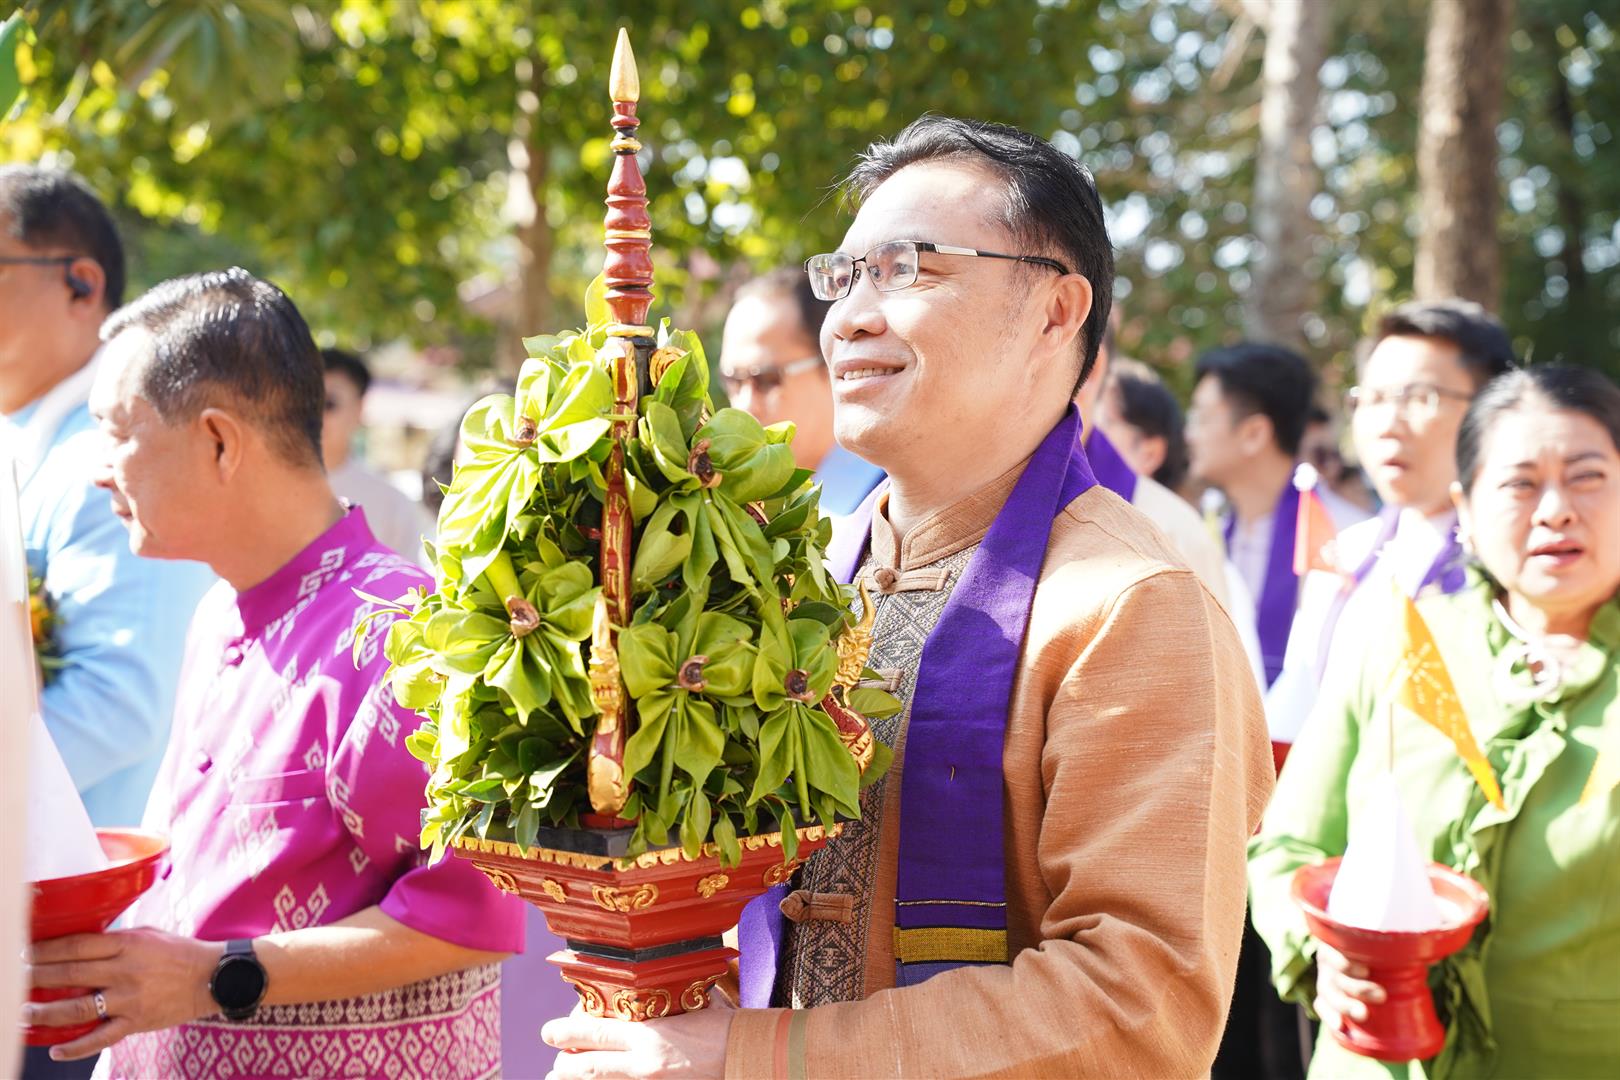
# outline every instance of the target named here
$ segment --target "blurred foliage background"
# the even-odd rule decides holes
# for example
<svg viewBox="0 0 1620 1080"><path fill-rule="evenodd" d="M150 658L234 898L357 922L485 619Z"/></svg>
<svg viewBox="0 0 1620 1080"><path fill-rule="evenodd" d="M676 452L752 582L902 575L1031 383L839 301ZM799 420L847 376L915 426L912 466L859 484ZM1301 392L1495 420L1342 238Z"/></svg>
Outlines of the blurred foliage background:
<svg viewBox="0 0 1620 1080"><path fill-rule="evenodd" d="M518 335L578 324L581 289L600 265L601 198L609 162L606 78L616 28L629 26L641 69L644 163L653 204L660 312L712 332L741 277L836 246L847 223L830 191L859 149L928 110L1009 122L1047 137L1095 171L1119 253L1120 346L1185 384L1187 363L1201 349L1240 337L1258 262L1268 256L1253 230L1267 0L957 0L879 4L848 0L553 2L526 0L36 0L20 5L32 32L16 51L23 96L0 129L0 159L45 161L78 169L118 210L130 236L133 285L235 261L285 286L325 338L360 346L401 339L474 368L512 362ZM1613 144L1620 119L1620 19L1591 0L1433 1L1506 4L1511 16L1497 144L1502 316L1533 359L1566 358L1620 370L1620 157ZM1299 273L1311 283L1297 336L1318 363L1340 371L1377 312L1410 296L1421 215L1415 165L1429 0L1332 3L1307 149L1318 174Z"/></svg>

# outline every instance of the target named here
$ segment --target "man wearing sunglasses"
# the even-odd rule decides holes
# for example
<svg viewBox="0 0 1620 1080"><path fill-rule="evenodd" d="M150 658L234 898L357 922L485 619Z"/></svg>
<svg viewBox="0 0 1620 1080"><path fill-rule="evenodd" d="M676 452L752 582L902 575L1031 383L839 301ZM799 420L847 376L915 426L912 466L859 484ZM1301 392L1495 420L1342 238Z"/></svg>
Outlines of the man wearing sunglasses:
<svg viewBox="0 0 1620 1080"><path fill-rule="evenodd" d="M555 1075L908 1076L1206 1075L1222 1030L1245 903L1244 850L1272 784L1260 699L1230 619L1154 525L1091 475L1072 398L1093 365L1110 304L1114 259L1091 175L1048 143L1006 126L928 116L867 150L845 186L860 209L838 250L807 262L815 293L832 304L820 337L832 376L837 440L890 475L834 535L828 558L844 580L856 580L877 605L870 666L906 707L873 728L896 751L893 769L863 793L861 822L743 913L739 1010L714 1009L639 1026L576 1016L546 1025L549 1044L598 1053L559 1054Z"/></svg>
<svg viewBox="0 0 1620 1080"><path fill-rule="evenodd" d="M881 470L839 446L833 435L833 407L827 369L820 352L819 337L829 304L815 297L807 276L798 267L779 270L743 285L726 320L718 369L730 404L746 410L764 425L790 420L797 426L793 447L798 466L814 471L822 489L819 506L824 514L840 517L853 512L884 476Z"/></svg>

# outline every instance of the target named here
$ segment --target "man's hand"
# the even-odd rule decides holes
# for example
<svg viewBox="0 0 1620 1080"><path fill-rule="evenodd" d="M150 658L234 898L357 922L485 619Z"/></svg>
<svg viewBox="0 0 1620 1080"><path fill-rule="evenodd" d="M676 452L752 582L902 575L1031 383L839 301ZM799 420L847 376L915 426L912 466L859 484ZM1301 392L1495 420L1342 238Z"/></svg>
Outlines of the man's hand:
<svg viewBox="0 0 1620 1080"><path fill-rule="evenodd" d="M1383 987L1370 979L1370 971L1366 966L1352 961L1320 940L1317 944L1317 993L1314 1006L1324 1026L1332 1030L1343 1030L1345 1018L1362 1023L1368 1018L1368 1006L1383 1003L1387 997Z"/></svg>
<svg viewBox="0 0 1620 1080"><path fill-rule="evenodd" d="M87 988L84 995L53 1002L24 1004L23 1023L44 1026L70 1026L99 1020L94 991L101 991L108 1017L91 1033L50 1050L54 1060L74 1060L92 1056L130 1034L173 1027L218 1012L207 987L225 946L146 929L132 929L99 934L72 935L35 943L30 952L27 973L30 988Z"/></svg>
<svg viewBox="0 0 1620 1080"><path fill-rule="evenodd" d="M735 1010L716 994L711 996L712 1005L700 1011L641 1023L591 1017L577 1007L571 1016L546 1022L541 1033L544 1042L561 1050L548 1080L606 1080L610 1078L717 1078L723 1076L727 1039Z"/></svg>

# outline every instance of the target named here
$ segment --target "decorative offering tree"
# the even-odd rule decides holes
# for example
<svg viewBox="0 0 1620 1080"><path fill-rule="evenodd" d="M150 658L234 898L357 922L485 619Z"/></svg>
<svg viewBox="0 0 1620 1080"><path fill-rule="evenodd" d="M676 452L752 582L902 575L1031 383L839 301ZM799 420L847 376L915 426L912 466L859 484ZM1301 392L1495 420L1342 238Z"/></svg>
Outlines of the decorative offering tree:
<svg viewBox="0 0 1620 1080"><path fill-rule="evenodd" d="M831 525L818 511L819 491L793 462L791 423L763 427L744 411L711 407L705 352L694 333L645 324L652 297L651 229L637 155L637 74L626 34L621 30L611 75L615 160L608 188L605 269L586 295L587 329L531 339L514 394L486 397L469 411L461 431L470 459L456 470L438 520L435 591L379 603L378 614L402 612L385 644L397 700L426 718L408 745L431 769L422 840L437 859L448 848L477 865L495 885L537 904L570 947L552 956L591 1013L640 1020L699 1008L735 953L720 941L746 904L859 816L859 793L889 762L866 720L900 708L893 696L861 685L871 641L871 603L831 578L823 562Z"/></svg>

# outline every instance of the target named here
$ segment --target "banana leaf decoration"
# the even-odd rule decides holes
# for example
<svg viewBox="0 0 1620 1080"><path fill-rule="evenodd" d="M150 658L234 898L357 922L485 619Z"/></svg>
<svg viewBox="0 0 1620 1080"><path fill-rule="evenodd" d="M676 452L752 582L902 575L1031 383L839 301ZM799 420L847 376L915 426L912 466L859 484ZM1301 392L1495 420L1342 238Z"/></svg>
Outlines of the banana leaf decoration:
<svg viewBox="0 0 1620 1080"><path fill-rule="evenodd" d="M690 791L701 791L722 761L727 737L720 714L727 704L743 703L747 700L754 663L751 629L742 621L708 610L697 615L679 632L649 622L622 630L618 643L626 687L638 703L638 726L625 747L625 770L632 776L650 768L655 779L649 786L652 802L642 799L643 812L652 811L664 827L669 827L680 808L669 802L677 769L690 780ZM681 832L683 843L693 854L709 832L708 799L688 799Z"/></svg>
<svg viewBox="0 0 1620 1080"><path fill-rule="evenodd" d="M490 395L474 405L463 421L461 438L473 457L458 469L442 504L437 526L439 552L459 562L459 575L471 581L482 574L535 496L545 464L575 463L590 455L604 453L613 400L611 384L601 367L587 363L564 368L548 358L531 358L522 366L515 395ZM583 471L589 474L592 461L585 461Z"/></svg>
<svg viewBox="0 0 1620 1080"><path fill-rule="evenodd" d="M872 614L852 615L853 591L827 575L823 550L831 534L810 475L792 461L792 424L763 426L741 410L712 408L707 360L695 335L662 325L647 368L657 379L650 389L616 403L607 330L594 314L586 332L525 340L531 352L512 394L487 396L471 409L461 430L472 459L458 468L439 518L436 590L375 603L373 615L394 614L385 646L394 696L426 721L406 743L431 768L422 840L435 851L467 834L532 846L542 824L577 826L591 810L633 823L631 853L677 840L690 853L713 841L727 866L741 858L740 836L781 829L786 857L794 857L794 824L859 817L859 790L882 775L891 753L873 740L866 720L899 710L893 696L861 684ZM622 447L624 493L632 526L628 604L604 603L605 510L615 445ZM608 736L626 739L608 769L595 747Z"/></svg>
<svg viewBox="0 0 1620 1080"><path fill-rule="evenodd" d="M811 618L788 618L775 647L760 649L751 684L756 704L767 714L760 731L761 766L749 798L756 801L784 786L792 777L791 800L803 813L830 819L837 815L858 816L861 773L832 720L815 706L830 693L839 669L839 656L826 625Z"/></svg>

